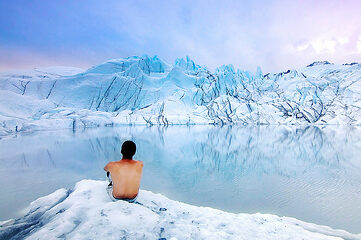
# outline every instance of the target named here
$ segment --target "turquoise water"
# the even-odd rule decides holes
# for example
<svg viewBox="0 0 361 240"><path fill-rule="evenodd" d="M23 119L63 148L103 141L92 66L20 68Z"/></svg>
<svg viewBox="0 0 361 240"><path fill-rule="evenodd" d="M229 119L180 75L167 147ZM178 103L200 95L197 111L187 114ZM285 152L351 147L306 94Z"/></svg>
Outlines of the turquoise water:
<svg viewBox="0 0 361 240"><path fill-rule="evenodd" d="M361 128L332 126L321 128L313 126L295 126L291 127L279 126L261 126L251 127L237 126L229 127L201 126L139 127L100 128L73 132L69 130L46 131L3 137L0 141L0 220L19 217L30 202L59 188L65 187L70 188L80 179L105 179L103 168L107 162L121 159L120 148L123 141L130 139L136 142L138 148L135 158L145 162L141 188L160 193L172 199L199 206L207 206L236 213L241 212L252 213L259 212L294 217L301 220L343 229L355 233L361 233Z"/></svg>

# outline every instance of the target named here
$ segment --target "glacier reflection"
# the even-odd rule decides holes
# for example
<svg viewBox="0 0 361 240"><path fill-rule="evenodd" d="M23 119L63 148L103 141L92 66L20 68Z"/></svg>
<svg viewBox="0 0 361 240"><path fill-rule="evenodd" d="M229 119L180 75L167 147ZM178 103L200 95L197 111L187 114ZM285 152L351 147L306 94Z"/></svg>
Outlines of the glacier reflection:
<svg viewBox="0 0 361 240"><path fill-rule="evenodd" d="M259 126L255 127L235 126L216 127L212 126L200 126L146 127L129 127L92 129L77 132L65 131L34 132L26 135L10 136L0 139L0 179L3 183L0 190L5 193L0 198L1 220L19 215L19 210L35 199L62 187L70 187L77 181L84 178L104 179L103 166L109 161L120 159L120 146L125 139L133 139L137 144L136 158L144 161L145 165L142 188L161 193L173 199L197 205L208 206L234 212L261 212L295 217L303 220L345 229L352 232L361 232L361 160L361 128L332 126L321 128L314 126Z"/></svg>

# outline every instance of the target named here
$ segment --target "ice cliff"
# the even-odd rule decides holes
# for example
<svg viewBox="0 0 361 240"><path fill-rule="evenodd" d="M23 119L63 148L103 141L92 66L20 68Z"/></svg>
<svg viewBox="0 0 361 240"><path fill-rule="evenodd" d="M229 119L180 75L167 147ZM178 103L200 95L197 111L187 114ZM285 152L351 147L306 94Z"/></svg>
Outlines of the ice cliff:
<svg viewBox="0 0 361 240"><path fill-rule="evenodd" d="M78 128L126 124L168 125L177 124L354 124L361 124L361 64L357 63L338 65L327 62L315 62L301 69L272 74L263 74L259 67L255 73L236 69L231 65L222 65L213 72L204 67L196 64L189 58L177 59L172 66L156 56L151 57L145 56L111 60L84 71L76 68L55 68L36 69L29 71L7 72L0 74L0 134L5 134L32 129L59 128Z"/></svg>
<svg viewBox="0 0 361 240"><path fill-rule="evenodd" d="M293 218L264 214L234 214L206 207L198 207L171 200L161 195L142 190L138 198L137 203L131 204L123 201L113 202L109 199L105 189L107 184L105 181L84 180L77 183L73 190L60 189L49 195L38 199L30 204L28 213L23 217L16 220L9 220L0 223L0 239L53 239L57 238L72 239L165 239L173 240L180 239L289 239L336 239L361 239L361 234L351 234L342 230L336 230L326 227L300 221Z"/></svg>

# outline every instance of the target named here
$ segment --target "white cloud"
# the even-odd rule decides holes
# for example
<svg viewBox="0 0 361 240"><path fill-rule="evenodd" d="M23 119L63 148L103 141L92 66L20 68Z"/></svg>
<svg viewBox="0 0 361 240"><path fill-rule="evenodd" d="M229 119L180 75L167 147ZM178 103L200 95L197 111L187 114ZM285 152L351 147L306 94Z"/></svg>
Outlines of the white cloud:
<svg viewBox="0 0 361 240"><path fill-rule="evenodd" d="M296 50L300 52L301 51L303 51L307 49L310 45L309 43L306 43L298 45L295 47Z"/></svg>
<svg viewBox="0 0 361 240"><path fill-rule="evenodd" d="M314 49L318 54L321 53L325 52L326 53L335 53L336 41L335 41L331 39L317 39L319 40L312 41L311 44Z"/></svg>
<svg viewBox="0 0 361 240"><path fill-rule="evenodd" d="M357 53L359 53L360 55L361 51L361 36L360 36L357 42Z"/></svg>
<svg viewBox="0 0 361 240"><path fill-rule="evenodd" d="M341 36L337 38L338 43L342 45L348 43L349 42L349 38L344 36Z"/></svg>

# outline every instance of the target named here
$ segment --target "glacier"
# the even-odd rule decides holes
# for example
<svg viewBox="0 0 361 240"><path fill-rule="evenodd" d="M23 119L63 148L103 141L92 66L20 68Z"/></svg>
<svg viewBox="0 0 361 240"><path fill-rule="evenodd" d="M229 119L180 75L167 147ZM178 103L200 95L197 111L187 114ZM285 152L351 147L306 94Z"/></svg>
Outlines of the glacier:
<svg viewBox="0 0 361 240"><path fill-rule="evenodd" d="M188 57L177 59L172 66L156 56L144 55L111 60L86 70L69 67L38 68L31 70L0 73L0 137L19 132L48 129L69 128L75 130L92 127L131 125L193 125L198 124L231 125L235 124L250 125L361 125L361 63L339 65L326 62L315 62L301 69L264 74L259 67L255 73L236 69L231 65L220 66L212 72L207 67L198 65ZM361 235L305 222L292 218L266 214L234 214L206 207L198 207L171 200L159 194L141 189L138 204L110 201L105 192L106 181L84 180L77 183L74 189L61 189L31 203L27 214L19 218L0 222L0 239L47 239L52 238L85 239L103 238L112 239L274 239L361 239Z"/></svg>
<svg viewBox="0 0 361 240"><path fill-rule="evenodd" d="M329 124L361 125L361 63L355 63L339 65L326 62L316 62L297 70L293 69L284 72L263 74L259 67L255 73L236 69L231 65L223 65L211 72L207 67L198 65L188 57L177 59L172 66L157 56L144 55L111 60L86 70L68 67L37 68L32 70L0 73L0 136L22 131L43 129L66 128L76 129L90 127L126 125L141 125L212 124L222 125L227 124L265 124L320 125Z"/></svg>
<svg viewBox="0 0 361 240"><path fill-rule="evenodd" d="M322 226L304 222L292 218L266 214L237 214L224 212L216 209L194 206L168 199L160 194L156 194L149 191L141 190L137 202L133 204L123 201L112 202L109 198L105 189L107 185L107 181L83 180L76 184L74 189L60 189L49 195L38 199L30 204L27 214L17 220L11 219L0 223L0 239L53 239L57 238L72 239L166 239L174 240L181 239L314 239L361 239L361 234L352 234L342 230L335 230L326 226Z"/></svg>

